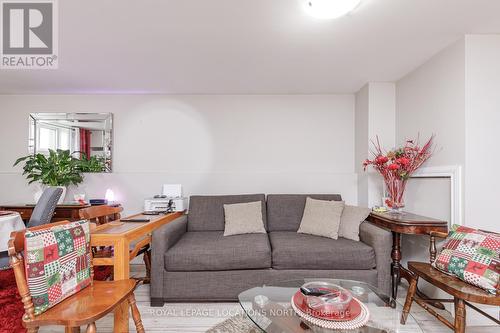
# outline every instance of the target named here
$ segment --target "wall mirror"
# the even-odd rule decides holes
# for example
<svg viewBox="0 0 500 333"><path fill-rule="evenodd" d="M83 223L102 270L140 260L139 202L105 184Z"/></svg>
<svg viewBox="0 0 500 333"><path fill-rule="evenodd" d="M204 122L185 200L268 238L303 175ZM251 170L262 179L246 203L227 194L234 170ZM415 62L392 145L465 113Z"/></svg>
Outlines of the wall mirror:
<svg viewBox="0 0 500 333"><path fill-rule="evenodd" d="M31 113L29 121L29 152L35 154L37 153L48 154L50 150L69 150L75 158L88 160L92 166L90 172L111 172L112 168L112 113Z"/></svg>

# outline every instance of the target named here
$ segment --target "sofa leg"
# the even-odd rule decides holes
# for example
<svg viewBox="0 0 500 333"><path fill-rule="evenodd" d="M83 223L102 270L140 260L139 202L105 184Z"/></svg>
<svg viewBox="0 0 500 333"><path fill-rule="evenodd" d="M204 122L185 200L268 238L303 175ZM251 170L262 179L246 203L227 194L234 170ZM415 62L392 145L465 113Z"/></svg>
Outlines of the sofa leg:
<svg viewBox="0 0 500 333"><path fill-rule="evenodd" d="M165 303L165 301L161 298L155 298L151 297L150 300L150 306L153 307L163 307Z"/></svg>

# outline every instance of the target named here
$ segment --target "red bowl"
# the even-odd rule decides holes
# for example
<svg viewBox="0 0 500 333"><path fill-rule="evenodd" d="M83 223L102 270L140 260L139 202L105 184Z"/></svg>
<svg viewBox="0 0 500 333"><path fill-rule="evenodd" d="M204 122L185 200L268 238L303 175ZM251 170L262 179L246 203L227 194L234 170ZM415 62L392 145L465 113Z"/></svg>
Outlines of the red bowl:
<svg viewBox="0 0 500 333"><path fill-rule="evenodd" d="M358 317L361 313L361 307L358 301L354 297L344 311L334 311L324 306L319 307L314 309L308 306L306 297L298 290L293 297L293 301L296 307L305 313L313 317L326 320L337 321L348 321L353 320Z"/></svg>

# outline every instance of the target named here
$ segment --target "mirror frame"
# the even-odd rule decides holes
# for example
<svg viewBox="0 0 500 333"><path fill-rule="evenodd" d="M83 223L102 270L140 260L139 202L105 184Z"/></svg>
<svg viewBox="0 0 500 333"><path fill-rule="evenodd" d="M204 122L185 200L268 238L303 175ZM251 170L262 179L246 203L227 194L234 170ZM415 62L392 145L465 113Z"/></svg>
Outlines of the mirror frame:
<svg viewBox="0 0 500 333"><path fill-rule="evenodd" d="M35 118L38 115L53 115L55 120L68 120L77 119L77 117L70 117L73 115L77 115L81 116L88 117L88 120L92 120L92 116L101 116L103 119L95 119L102 121L109 120L110 127L109 134L109 140L108 149L106 149L106 144L104 148L105 155L109 155L109 161L108 166L105 171L99 173L113 173L113 162L114 130L114 120L113 113L109 112L67 112L69 113L61 112L33 112L29 114L28 123L28 154L36 154L36 133L32 133L35 121L40 119ZM34 140L33 144L30 140Z"/></svg>

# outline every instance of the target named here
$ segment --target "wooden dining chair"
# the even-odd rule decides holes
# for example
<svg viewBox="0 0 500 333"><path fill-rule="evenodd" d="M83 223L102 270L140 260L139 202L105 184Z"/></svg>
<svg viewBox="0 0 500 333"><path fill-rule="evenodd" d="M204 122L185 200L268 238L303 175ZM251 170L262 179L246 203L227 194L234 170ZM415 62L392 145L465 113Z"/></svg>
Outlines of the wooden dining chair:
<svg viewBox="0 0 500 333"><path fill-rule="evenodd" d="M444 273L433 267L432 264L435 260L437 255L436 238L445 238L449 235L446 233L434 231L430 233L430 248L429 246L430 259L430 263L418 262L408 262L408 266L411 277L409 288L401 317L401 324L405 324L413 302L415 302L441 322L451 329L456 333L465 333L466 327L466 305L489 319L500 325L500 320L491 316L487 313L471 303L473 303L496 306L500 306L500 294L498 288L495 295L484 290L467 283L453 276ZM424 300L419 297L417 293L417 286L420 278L437 287L452 296L454 299L438 299L428 298ZM455 313L454 322L451 322L437 312L426 303L432 301L445 303L447 302L454 303Z"/></svg>
<svg viewBox="0 0 500 333"><path fill-rule="evenodd" d="M115 207L103 205L104 206L93 206L86 208L79 209L79 214L80 218L89 220L99 225L121 219L120 213L124 210L121 206ZM151 241L151 236L148 236L143 239L130 245L130 253L129 258L131 260L140 255L143 254L143 259L146 269L146 277L139 279L146 284L150 283L151 271L151 254L150 247ZM97 258L103 258L112 257L112 249L108 248L101 248L94 251L94 256Z"/></svg>
<svg viewBox="0 0 500 333"><path fill-rule="evenodd" d="M102 205L98 206L92 206L87 208L83 208L79 210L79 215L81 219L85 219L95 223L98 225L104 224L113 221L120 219L121 215L120 214L123 210L123 206L115 206Z"/></svg>
<svg viewBox="0 0 500 333"><path fill-rule="evenodd" d="M12 232L9 244L9 254L17 285L25 310L22 320L29 333L37 333L40 326L57 325L64 326L66 332L79 332L80 326L87 325L86 332L91 333L97 332L95 322L114 310L118 306L127 301L130 308L137 332L141 333L145 332L135 300L134 293L137 281L132 279L113 281L93 281L92 256L86 245L82 246L80 242L77 248L77 237L73 241L73 251L68 244L68 239L43 233L43 237L52 237L54 243L35 250L42 252L29 253L25 253L25 236L26 230ZM44 254L41 262L36 262L35 265L44 265L49 253L55 256L53 249L62 247L66 249L64 253L66 258L73 255L85 258L88 252L90 260L90 277L89 285L54 305L49 305L41 311L39 306L44 303L45 298L48 303L51 297L44 298L44 283L36 284L35 293L30 289L27 278L34 278L25 274L32 274L33 260L41 260L36 253ZM51 229L54 233L61 232L60 227L72 223L68 221L60 222L26 229L35 232ZM59 277L62 281L68 278L67 274L55 273L50 278L51 283L59 281ZM46 267L36 279L45 278L50 279L46 275L47 266L42 267ZM55 290L47 287L47 294L54 295ZM86 267L80 260L76 260L77 267ZM29 265L31 270L26 270Z"/></svg>

